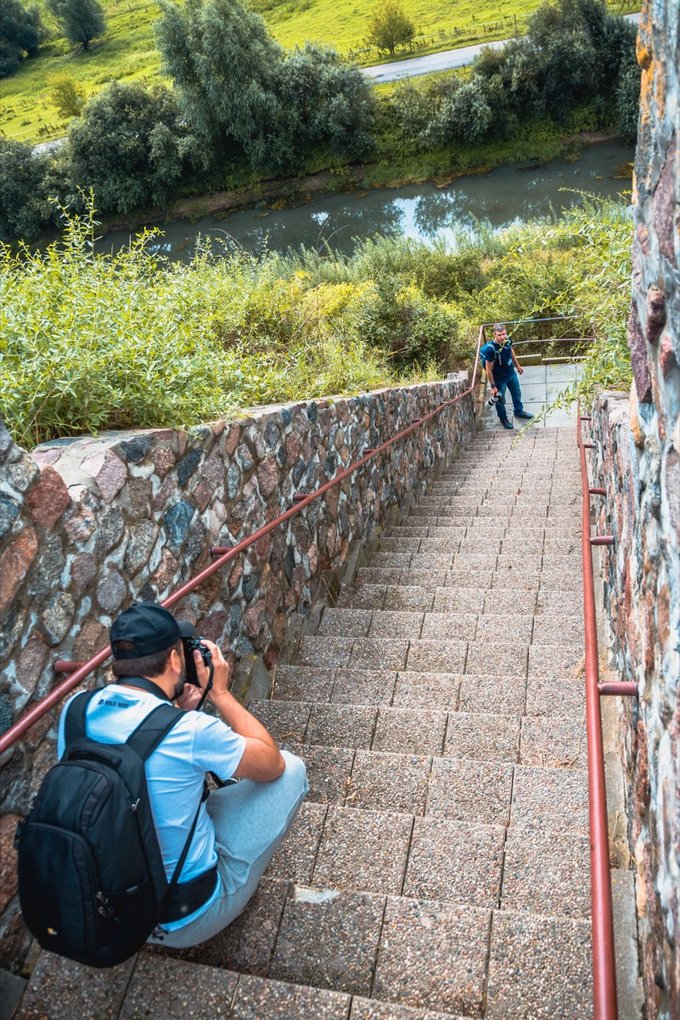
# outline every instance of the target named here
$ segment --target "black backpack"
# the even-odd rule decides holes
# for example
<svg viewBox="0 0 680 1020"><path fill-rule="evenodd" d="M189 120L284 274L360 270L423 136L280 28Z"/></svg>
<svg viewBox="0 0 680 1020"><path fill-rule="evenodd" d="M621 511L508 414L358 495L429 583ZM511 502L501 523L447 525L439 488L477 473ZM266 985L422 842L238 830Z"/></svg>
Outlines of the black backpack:
<svg viewBox="0 0 680 1020"><path fill-rule="evenodd" d="M18 879L21 908L26 925L43 948L89 966L108 967L119 964L141 949L163 915L164 906L174 893L198 819L197 813L170 884L167 880L150 807L145 774L144 761L185 713L164 702L151 711L124 744L104 744L85 737L85 712L95 691L74 697L65 719L65 750L60 762L49 771L40 787L28 817L17 827Z"/></svg>

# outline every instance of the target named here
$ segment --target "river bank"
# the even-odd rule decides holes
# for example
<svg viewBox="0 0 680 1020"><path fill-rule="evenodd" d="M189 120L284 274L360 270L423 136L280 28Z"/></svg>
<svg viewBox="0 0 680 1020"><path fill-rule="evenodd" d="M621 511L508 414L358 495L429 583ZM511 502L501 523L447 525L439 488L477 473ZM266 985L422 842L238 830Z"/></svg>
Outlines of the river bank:
<svg viewBox="0 0 680 1020"><path fill-rule="evenodd" d="M127 231L182 221L194 223L207 217L218 218L249 209L267 208L273 210L302 206L321 196L375 189L390 189L429 182L442 189L462 177L482 175L502 166L542 166L556 159L574 161L590 146L618 140L614 131L584 131L566 136L557 132L551 133L542 126L492 147L488 145L470 148L466 152L443 150L373 163L322 170L302 176L253 182L247 186L177 199L164 206L136 210L126 215L106 218L102 224L104 233Z"/></svg>
<svg viewBox="0 0 680 1020"><path fill-rule="evenodd" d="M426 181L392 188L346 188L334 193L322 192L310 193L302 203L290 204L278 201L227 211L209 212L197 219L179 218L162 225L160 235L149 242L149 250L175 261L191 262L199 237L210 242L217 253L238 250L257 255L272 251L284 256L301 248L334 251L351 257L358 244L372 237L406 238L431 245L442 242L453 250L481 224L496 232L510 225L560 214L570 206L581 204L586 194L602 199L615 198L630 187L630 165L634 150L618 142L604 139L585 148L577 160L558 159L542 164L524 162L518 165L497 167L487 173L463 176L447 182ZM97 243L97 250L103 253L127 248L133 231L127 228L107 232Z"/></svg>

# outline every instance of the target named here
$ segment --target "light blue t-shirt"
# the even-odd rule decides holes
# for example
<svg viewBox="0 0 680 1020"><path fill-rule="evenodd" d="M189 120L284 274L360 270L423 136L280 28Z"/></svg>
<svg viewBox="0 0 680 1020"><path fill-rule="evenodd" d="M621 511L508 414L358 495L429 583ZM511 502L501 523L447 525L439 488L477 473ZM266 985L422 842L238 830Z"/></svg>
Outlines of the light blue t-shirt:
<svg viewBox="0 0 680 1020"><path fill-rule="evenodd" d="M147 759L146 774L151 808L167 878L171 880L202 796L204 774L211 770L223 781L233 777L245 749L245 739L216 717L193 711L184 715ZM113 683L99 691L89 704L87 714L87 737L108 744L124 743L140 723L160 702L159 698L148 692ZM211 868L217 861L214 827L203 802L200 808L197 824L180 880L187 881ZM176 930L202 914L220 894L219 880L214 893L202 907L186 918L162 926L167 930ZM57 749L59 759L63 755L65 715L69 702L60 716Z"/></svg>

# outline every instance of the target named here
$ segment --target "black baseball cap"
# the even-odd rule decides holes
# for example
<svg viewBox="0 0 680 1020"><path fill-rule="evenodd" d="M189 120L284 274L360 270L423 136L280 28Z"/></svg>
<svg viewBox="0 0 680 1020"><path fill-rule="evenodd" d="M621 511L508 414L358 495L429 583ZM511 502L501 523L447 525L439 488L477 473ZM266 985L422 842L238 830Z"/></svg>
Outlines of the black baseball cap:
<svg viewBox="0 0 680 1020"><path fill-rule="evenodd" d="M182 638L194 636L196 630L189 621L177 621L170 612L160 605L152 602L139 602L134 604L119 615L110 628L110 640L114 659L136 659L155 654L171 648ZM118 642L125 643L125 647L119 647Z"/></svg>

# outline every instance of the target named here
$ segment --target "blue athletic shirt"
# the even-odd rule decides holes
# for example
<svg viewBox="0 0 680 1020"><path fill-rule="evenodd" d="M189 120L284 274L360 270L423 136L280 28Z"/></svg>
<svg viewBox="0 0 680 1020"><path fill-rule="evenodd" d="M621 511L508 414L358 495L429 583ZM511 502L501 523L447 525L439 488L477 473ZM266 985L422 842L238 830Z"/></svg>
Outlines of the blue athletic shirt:
<svg viewBox="0 0 680 1020"><path fill-rule="evenodd" d="M210 770L223 780L233 777L245 749L245 739L216 717L193 711L183 716L146 761L146 774L151 808L167 878L171 878L186 840L202 794L204 774ZM89 704L87 714L87 737L108 744L123 743L150 712L160 703L159 698L148 692L113 683L98 692ZM180 880L187 881L213 867L217 860L214 826L202 802L195 831ZM204 905L186 918L162 925L165 930L174 931L200 916L220 894L221 883L218 879L214 893ZM57 752L60 759L65 749L64 733L66 704L59 721Z"/></svg>
<svg viewBox="0 0 680 1020"><path fill-rule="evenodd" d="M512 342L509 337L502 346L494 340L488 342L480 349L480 357L483 363L491 362L494 379L500 380L508 377L515 371L511 352Z"/></svg>

